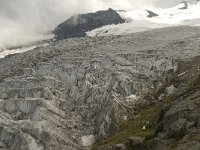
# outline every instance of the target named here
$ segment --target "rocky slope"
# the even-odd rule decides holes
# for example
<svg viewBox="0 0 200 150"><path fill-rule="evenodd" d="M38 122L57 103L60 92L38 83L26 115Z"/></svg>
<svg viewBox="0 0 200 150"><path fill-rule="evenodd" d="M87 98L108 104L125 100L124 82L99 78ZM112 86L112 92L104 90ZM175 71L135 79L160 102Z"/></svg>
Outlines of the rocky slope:
<svg viewBox="0 0 200 150"><path fill-rule="evenodd" d="M199 138L198 134L199 126L199 100L198 93L199 59L194 57L199 55L200 39L200 28L196 27L191 27L184 26L180 27L166 28L121 36L95 37L76 38L58 41L48 46L36 49L20 54L8 56L0 60L0 149L5 150L76 150L91 149L91 145L95 149L136 148L142 146L146 147L145 143L155 146L160 150L164 144L165 149L170 149L169 145L172 144L182 149L191 144L199 148ZM186 89L191 86L191 93ZM176 132L178 136L172 135ZM173 98L170 97L176 92ZM128 148L126 143L128 138ZM142 116L143 120L137 115ZM122 129L124 123L124 131ZM110 140L106 140L109 136Z"/></svg>
<svg viewBox="0 0 200 150"><path fill-rule="evenodd" d="M199 112L200 94L200 60L198 56L187 61L180 61L178 66L179 66L173 77L165 83L164 90L163 87L154 93L149 93L144 96L154 100L157 102L149 105L141 106L144 108L139 110L135 113L134 117L131 117L128 121L124 122L115 134L107 139L98 144L94 145L93 149L102 150L169 150L200 150L200 130L199 122L200 116ZM156 100L158 95L163 95L159 102ZM166 89L166 85L170 85L174 85ZM165 93L164 95L161 94Z"/></svg>
<svg viewBox="0 0 200 150"><path fill-rule="evenodd" d="M126 21L122 19L117 12L110 8L108 10L104 11L100 11L93 13L84 14L80 14L75 16L73 16L66 21L57 26L55 30L54 29L55 38L58 39L62 39L78 37L82 37L86 36L86 32L94 29L97 28L107 25L123 23Z"/></svg>

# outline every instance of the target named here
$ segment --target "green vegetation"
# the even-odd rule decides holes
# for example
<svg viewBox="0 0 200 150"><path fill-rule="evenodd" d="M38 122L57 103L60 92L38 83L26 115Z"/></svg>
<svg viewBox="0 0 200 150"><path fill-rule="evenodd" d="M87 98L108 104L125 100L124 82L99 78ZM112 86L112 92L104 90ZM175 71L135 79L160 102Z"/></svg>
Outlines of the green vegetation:
<svg viewBox="0 0 200 150"><path fill-rule="evenodd" d="M173 141L171 141L170 148L172 150L176 150L178 146L179 142L180 141L175 140Z"/></svg>
<svg viewBox="0 0 200 150"><path fill-rule="evenodd" d="M196 80L189 85L189 89L191 90L200 89L200 75Z"/></svg>
<svg viewBox="0 0 200 150"><path fill-rule="evenodd" d="M196 141L200 142L200 135L196 134L188 134L185 139L187 141Z"/></svg>
<svg viewBox="0 0 200 150"><path fill-rule="evenodd" d="M152 139L154 136L157 123L158 120L160 115L161 110L166 107L166 103L167 105L172 99L173 98L169 97L167 98L158 104L151 106L147 106L149 107L145 108L140 112L138 112L138 115L134 118L131 120L129 120L123 124L121 126L117 133L101 143L94 145L94 146L93 150L100 146L112 146L120 143L124 143L126 142L128 137L140 137L145 138L146 142L146 144L149 148L147 149L151 149L152 146L153 148L153 141Z"/></svg>

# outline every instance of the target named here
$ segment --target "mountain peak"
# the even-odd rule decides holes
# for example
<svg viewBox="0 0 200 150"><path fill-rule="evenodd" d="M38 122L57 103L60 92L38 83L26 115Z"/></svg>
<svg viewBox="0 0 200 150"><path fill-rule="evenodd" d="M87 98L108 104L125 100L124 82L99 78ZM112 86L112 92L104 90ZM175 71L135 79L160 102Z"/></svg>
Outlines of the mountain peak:
<svg viewBox="0 0 200 150"><path fill-rule="evenodd" d="M94 13L81 14L74 16L57 26L54 32L55 34L56 39L61 39L78 37L82 37L86 36L86 32L94 29L97 28L107 25L123 23L125 22L125 20L121 18L119 14L114 10L111 8L107 9L109 10L102 11L98 11Z"/></svg>
<svg viewBox="0 0 200 150"><path fill-rule="evenodd" d="M188 8L188 2L187 1L183 1L179 4L183 4L183 7L179 8L179 9L183 10Z"/></svg>

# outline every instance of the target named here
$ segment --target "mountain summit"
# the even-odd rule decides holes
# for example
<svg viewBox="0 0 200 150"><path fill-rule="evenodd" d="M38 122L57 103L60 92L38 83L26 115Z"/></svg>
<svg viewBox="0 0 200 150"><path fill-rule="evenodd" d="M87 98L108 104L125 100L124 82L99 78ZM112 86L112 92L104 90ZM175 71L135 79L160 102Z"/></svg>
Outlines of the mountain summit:
<svg viewBox="0 0 200 150"><path fill-rule="evenodd" d="M108 10L104 11L100 11L93 13L81 14L73 16L66 21L57 26L54 32L55 34L55 38L57 39L61 39L77 37L82 37L86 36L86 32L94 29L97 28L107 25L123 23L125 22L125 20L121 18L119 14L114 10L110 8Z"/></svg>

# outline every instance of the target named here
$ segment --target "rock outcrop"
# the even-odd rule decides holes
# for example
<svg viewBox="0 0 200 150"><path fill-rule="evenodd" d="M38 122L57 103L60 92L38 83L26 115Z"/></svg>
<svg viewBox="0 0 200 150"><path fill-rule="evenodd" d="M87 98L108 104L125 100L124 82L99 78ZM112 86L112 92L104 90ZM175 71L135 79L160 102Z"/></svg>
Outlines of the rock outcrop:
<svg viewBox="0 0 200 150"><path fill-rule="evenodd" d="M153 12L149 10L146 10L148 13L147 17L150 18L156 17L159 16L158 14Z"/></svg>
<svg viewBox="0 0 200 150"><path fill-rule="evenodd" d="M181 8L178 9L184 10L188 8L188 3L186 1L182 1L184 2L181 2L181 4L185 5Z"/></svg>
<svg viewBox="0 0 200 150"><path fill-rule="evenodd" d="M104 11L99 11L95 13L81 14L74 16L73 16L66 21L57 26L55 30L54 29L55 38L58 39L64 39L69 38L82 37L86 36L86 32L94 29L97 28L107 25L123 23L126 21L122 19L117 12L110 8L108 10Z"/></svg>
<svg viewBox="0 0 200 150"><path fill-rule="evenodd" d="M144 146L145 138L141 137L141 131L149 131L143 133L150 138L153 133L157 133L158 140L158 148L160 141L166 143L164 136L168 138L175 138L167 133L170 126L169 134L175 132L180 134L178 138L183 138L187 139L189 129L196 127L195 131L197 131L199 125L198 118L198 113L193 113L193 118L190 118L191 111L198 110L198 99L197 92L190 98L182 100L185 96L176 99L172 105L165 109L160 105L164 97L168 96L179 88L175 82L169 83L175 76L180 67L179 62L184 61L199 55L199 47L200 29L197 27L190 27L184 26L178 27L158 29L144 32L121 36L97 37L92 38L88 37L63 40L58 41L48 46L34 49L34 50L0 59L0 148L4 150L77 150L91 149L92 144L100 142L116 133L120 127L121 123L126 122L133 121L131 125L127 123L130 133L139 133L127 137L122 133L124 138L129 140L125 142L130 146ZM163 115L160 115L159 126L154 125L151 120L156 120L160 111L156 108L163 108ZM178 111L185 111L184 116L175 122L171 120L176 119ZM154 109L145 113L144 107L150 105ZM117 148L124 148L124 144L119 142L114 145ZM136 117L138 110L144 111L144 114L140 114L143 119ZM187 69L184 63L180 72ZM192 74L188 74L184 79L190 78ZM147 130L151 127L155 127L156 131L152 130ZM187 107L188 101L191 106L191 110ZM186 132L179 133L187 128ZM184 107L179 107L178 102ZM198 141L194 141L198 147ZM139 118L135 122L134 118ZM175 113L174 117L171 112ZM148 97L145 93L149 93ZM139 129L135 130L137 126Z"/></svg>
<svg viewBox="0 0 200 150"><path fill-rule="evenodd" d="M199 124L200 114L200 72L200 61L199 56L187 62L183 62L180 65L179 74L177 74L176 79L180 83L178 92L172 96L172 102L168 104L168 106L163 109L161 113L159 118L155 136L155 142L158 149L171 149L184 150L188 149L192 150L196 150L200 149L200 128Z"/></svg>

